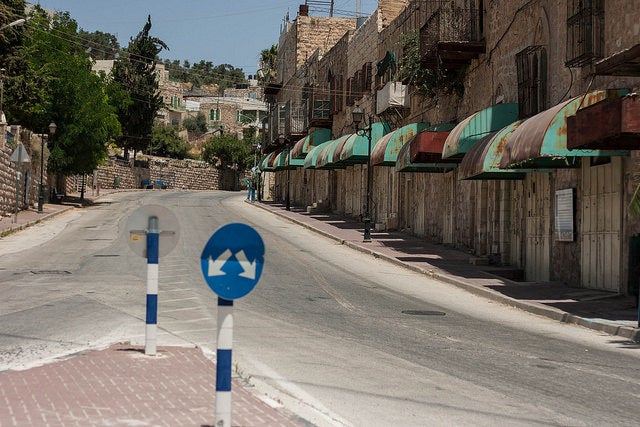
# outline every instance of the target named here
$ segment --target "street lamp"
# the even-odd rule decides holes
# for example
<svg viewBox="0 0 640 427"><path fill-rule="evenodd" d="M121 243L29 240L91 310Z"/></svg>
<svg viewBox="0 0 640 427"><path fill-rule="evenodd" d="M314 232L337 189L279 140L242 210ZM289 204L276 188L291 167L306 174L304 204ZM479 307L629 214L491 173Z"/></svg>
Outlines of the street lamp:
<svg viewBox="0 0 640 427"><path fill-rule="evenodd" d="M363 221L364 221L364 231L363 242L371 242L371 226L370 209L371 187L371 154L372 132L372 120L371 116L368 116L368 125L365 121L365 127L362 129L358 128L365 118L364 112L357 104L352 112L352 118L354 126L355 126L356 134L360 136L366 136L368 141L367 170L367 178L366 201L365 213Z"/></svg>
<svg viewBox="0 0 640 427"><path fill-rule="evenodd" d="M41 136L41 142L40 165L40 180L38 200L38 213L42 213L43 211L44 196L43 189L43 180L44 158L44 132ZM49 134L48 138L50 138L55 132L57 128L56 124L52 121L49 126Z"/></svg>

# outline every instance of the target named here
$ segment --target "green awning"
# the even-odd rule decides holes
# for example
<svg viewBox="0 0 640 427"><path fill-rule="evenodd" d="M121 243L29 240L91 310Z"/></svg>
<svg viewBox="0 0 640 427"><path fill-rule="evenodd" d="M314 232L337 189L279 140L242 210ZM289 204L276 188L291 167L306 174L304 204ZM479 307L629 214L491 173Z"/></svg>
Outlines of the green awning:
<svg viewBox="0 0 640 427"><path fill-rule="evenodd" d="M496 132L476 143L466 154L459 167L458 175L459 179L502 179L513 180L524 179L526 172L532 172L528 170L501 169L500 164L507 141L510 136L524 121L517 121Z"/></svg>
<svg viewBox="0 0 640 427"><path fill-rule="evenodd" d="M579 166L579 157L618 156L630 155L628 150L597 150L581 149L571 150L567 148L567 117L576 114L579 108L587 107L608 98L623 96L628 92L625 88L615 90L599 90L588 93L559 104L528 119L517 128L508 138L500 164L500 168L552 168L575 167Z"/></svg>
<svg viewBox="0 0 640 427"><path fill-rule="evenodd" d="M322 150L317 160L316 169L345 169L347 165L340 162L340 154L344 146L349 139L355 135L344 135L332 141Z"/></svg>
<svg viewBox="0 0 640 427"><path fill-rule="evenodd" d="M445 142L442 154L442 159L460 159L468 152L473 145L482 139L510 124L518 120L518 104L497 104L478 112L468 117L459 123L450 133Z"/></svg>
<svg viewBox="0 0 640 427"><path fill-rule="evenodd" d="M261 164L260 169L263 171L274 171L273 162L274 157L278 154L277 150L264 156L262 161Z"/></svg>
<svg viewBox="0 0 640 427"><path fill-rule="evenodd" d="M346 166L351 164L366 163L368 162L369 151L368 143L369 145L368 136L353 134L353 137L348 139L344 144L340 153L340 163ZM385 135L391 131L390 123L385 122L379 122L371 124L371 152L373 152L378 141Z"/></svg>
<svg viewBox="0 0 640 427"><path fill-rule="evenodd" d="M371 154L371 165L391 166L395 165L400 151L403 146L422 130L428 128L429 124L425 122L413 123L400 128L383 136L377 143Z"/></svg>
<svg viewBox="0 0 640 427"><path fill-rule="evenodd" d="M315 169L316 167L317 161L322 149L333 141L327 141L312 148L306 156L304 160L304 165L302 166L306 169Z"/></svg>
<svg viewBox="0 0 640 427"><path fill-rule="evenodd" d="M279 170L295 169L298 166L289 158L290 152L289 148L284 148L276 157L274 161L274 167L276 171ZM301 160L303 165L304 160Z"/></svg>
<svg viewBox="0 0 640 427"><path fill-rule="evenodd" d="M301 139L295 144L292 150L292 159L304 159L311 149L316 146L331 139L331 129L318 129Z"/></svg>

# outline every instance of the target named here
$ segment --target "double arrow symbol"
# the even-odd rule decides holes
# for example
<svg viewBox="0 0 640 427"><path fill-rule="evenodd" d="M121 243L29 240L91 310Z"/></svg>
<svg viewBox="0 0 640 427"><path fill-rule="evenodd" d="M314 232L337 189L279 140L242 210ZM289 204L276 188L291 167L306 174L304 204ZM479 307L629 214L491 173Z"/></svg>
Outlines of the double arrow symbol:
<svg viewBox="0 0 640 427"><path fill-rule="evenodd" d="M227 275L221 269L233 255L229 249L226 249L218 258L214 260L210 256L208 263L208 277ZM236 254L237 261L243 270L244 271L238 275L248 279L255 280L256 272L256 267L257 261L249 262L243 249Z"/></svg>

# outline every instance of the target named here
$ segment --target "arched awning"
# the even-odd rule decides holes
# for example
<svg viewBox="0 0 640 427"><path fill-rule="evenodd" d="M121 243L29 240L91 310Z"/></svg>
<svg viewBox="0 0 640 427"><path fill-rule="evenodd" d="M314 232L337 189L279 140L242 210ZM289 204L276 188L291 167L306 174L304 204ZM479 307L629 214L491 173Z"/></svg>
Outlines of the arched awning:
<svg viewBox="0 0 640 427"><path fill-rule="evenodd" d="M268 159L267 162L267 166L268 170L270 170L275 171L278 164L278 160L280 156L284 149L283 147L280 147L270 154Z"/></svg>
<svg viewBox="0 0 640 427"><path fill-rule="evenodd" d="M455 159L442 159L442 151L446 140L451 130L456 126L453 124L439 124L430 127L418 133L415 137L408 141L409 159L412 163L455 163Z"/></svg>
<svg viewBox="0 0 640 427"><path fill-rule="evenodd" d="M383 166L395 166L398 155L401 149L406 143L412 139L422 130L428 128L429 124L425 122L413 123L400 128L383 136L377 143L371 154L371 164Z"/></svg>
<svg viewBox="0 0 640 427"><path fill-rule="evenodd" d="M339 157L341 151L347 140L354 135L344 135L330 142L321 152L317 160L316 169L342 169L346 168L346 164L341 163Z"/></svg>
<svg viewBox="0 0 640 427"><path fill-rule="evenodd" d="M279 153L278 149L276 151L266 154L262 159L260 165L260 170L265 171L272 171L274 170L274 166L273 166L275 155L276 157Z"/></svg>
<svg viewBox="0 0 640 427"><path fill-rule="evenodd" d="M516 121L476 143L467 153L459 166L459 179L501 179L514 180L523 179L529 170L500 169L500 164L507 141L510 136L524 121Z"/></svg>
<svg viewBox="0 0 640 427"><path fill-rule="evenodd" d="M612 151L583 149L569 150L567 144L567 117L576 114L579 108L584 108L611 97L617 97L625 95L628 91L623 89L621 90L597 90L561 103L528 119L517 128L509 137L500 163L500 168L552 168L575 167L579 166L579 157L614 156L629 155L627 150Z"/></svg>
<svg viewBox="0 0 640 427"><path fill-rule="evenodd" d="M450 133L445 142L442 153L442 158L452 161L455 159L461 159L470 149L474 144L490 134L499 130L518 119L518 104L497 104L480 111L468 117L459 123Z"/></svg>
<svg viewBox="0 0 640 427"><path fill-rule="evenodd" d="M296 169L294 168L303 166L304 160L302 159L294 159L290 158L290 151L288 148L284 148L274 159L274 168L276 171L279 170Z"/></svg>
<svg viewBox="0 0 640 427"><path fill-rule="evenodd" d="M321 152L326 146L333 141L327 141L317 146L313 147L305 157L303 167L306 169L315 169L317 162L319 156Z"/></svg>
<svg viewBox="0 0 640 427"><path fill-rule="evenodd" d="M368 149L369 141L367 135L361 136L362 135L353 134L353 138L347 139L340 153L340 163L345 166L352 164L360 164L368 162L369 153ZM378 141L391 130L390 124L386 122L378 122L371 125L371 152L373 152Z"/></svg>
<svg viewBox="0 0 640 427"><path fill-rule="evenodd" d="M304 159L309 152L312 148L321 144L331 139L331 129L321 128L323 129L318 129L312 132L308 135L298 141L293 147L291 155L292 159Z"/></svg>

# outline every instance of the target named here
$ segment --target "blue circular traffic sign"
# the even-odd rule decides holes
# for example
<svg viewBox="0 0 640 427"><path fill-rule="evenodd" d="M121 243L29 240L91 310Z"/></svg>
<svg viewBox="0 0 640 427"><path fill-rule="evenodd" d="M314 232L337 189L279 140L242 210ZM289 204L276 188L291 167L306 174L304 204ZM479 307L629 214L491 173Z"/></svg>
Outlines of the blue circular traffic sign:
<svg viewBox="0 0 640 427"><path fill-rule="evenodd" d="M204 278L207 284L219 297L230 300L240 298L251 292L256 285L261 275L263 269L265 249L263 240L256 230L246 224L238 223L232 223L219 228L210 238L204 248L201 257L201 267Z"/></svg>

